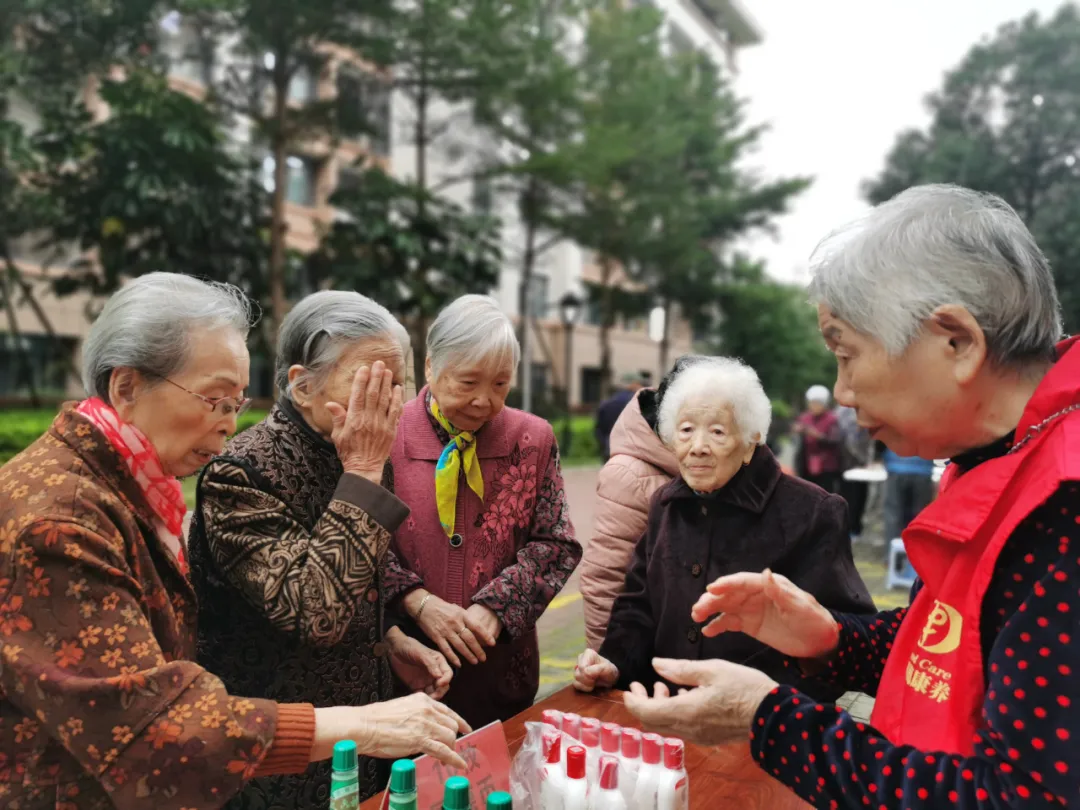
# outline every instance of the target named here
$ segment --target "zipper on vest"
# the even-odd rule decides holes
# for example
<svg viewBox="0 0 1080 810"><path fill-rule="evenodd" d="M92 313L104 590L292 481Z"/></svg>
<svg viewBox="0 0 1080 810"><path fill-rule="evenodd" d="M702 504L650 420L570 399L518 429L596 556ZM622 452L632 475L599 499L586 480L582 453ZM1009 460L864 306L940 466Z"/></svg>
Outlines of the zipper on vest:
<svg viewBox="0 0 1080 810"><path fill-rule="evenodd" d="M462 542L456 546L450 543L448 558L447 580L449 603L468 608L465 599L465 544L464 540L468 526L466 522L466 506L467 494L472 491L468 488L463 465L459 475L457 503L455 510L455 533L462 538Z"/></svg>

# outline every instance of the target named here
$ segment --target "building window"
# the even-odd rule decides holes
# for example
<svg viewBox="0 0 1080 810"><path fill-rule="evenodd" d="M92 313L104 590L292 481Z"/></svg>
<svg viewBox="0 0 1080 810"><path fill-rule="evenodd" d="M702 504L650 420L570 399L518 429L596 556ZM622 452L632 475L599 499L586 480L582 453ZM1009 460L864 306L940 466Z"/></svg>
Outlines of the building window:
<svg viewBox="0 0 1080 810"><path fill-rule="evenodd" d="M473 180L472 199L472 208L473 212L479 215L487 217L491 216L494 206L494 193L492 183L489 177L479 177Z"/></svg>
<svg viewBox="0 0 1080 810"><path fill-rule="evenodd" d="M337 192L351 193L356 191L360 188L363 174L362 172L352 168L341 168L338 172L338 179L336 189Z"/></svg>
<svg viewBox="0 0 1080 810"><path fill-rule="evenodd" d="M315 99L317 94L317 83L316 78L310 69L306 66L300 66L294 73L290 81L288 92L288 97L291 102L306 103Z"/></svg>
<svg viewBox="0 0 1080 810"><path fill-rule="evenodd" d="M169 61L169 72L172 76L203 85L208 85L212 83L216 51L215 43L190 25L184 22L178 13L172 12L161 25L165 33L164 50Z"/></svg>
<svg viewBox="0 0 1080 810"><path fill-rule="evenodd" d="M549 394L549 385L548 368L547 364L532 363L530 367L531 384L534 401L541 401L546 400Z"/></svg>
<svg viewBox="0 0 1080 810"><path fill-rule="evenodd" d="M600 368L590 367L582 367L581 372L581 404L590 406L597 405L602 401L602 377Z"/></svg>
<svg viewBox="0 0 1080 810"><path fill-rule="evenodd" d="M529 312L533 318L545 319L548 315L550 301L549 296L550 280L547 275L533 274L530 280L530 287L528 299Z"/></svg>
<svg viewBox="0 0 1080 810"><path fill-rule="evenodd" d="M337 91L339 120L342 133L348 138L358 139L366 135L371 151L378 155L389 155L391 148L391 95L389 85L376 76L343 66L337 75Z"/></svg>
<svg viewBox="0 0 1080 810"><path fill-rule="evenodd" d="M587 301L584 312L584 323L591 326L600 326L602 321L602 315L600 301L590 295L590 299Z"/></svg>
<svg viewBox="0 0 1080 810"><path fill-rule="evenodd" d="M0 333L0 396L19 397L29 396L32 388L41 396L66 396L67 361L74 357L76 342L73 338L53 338L43 335L21 335L17 344L15 337L9 333Z"/></svg>
<svg viewBox="0 0 1080 810"><path fill-rule="evenodd" d="M290 155L287 159L286 190L286 200L294 204L309 207L316 205L316 195L318 168L316 163L309 159ZM274 173L275 161L271 155L264 158L262 166L263 184L268 192L274 193Z"/></svg>

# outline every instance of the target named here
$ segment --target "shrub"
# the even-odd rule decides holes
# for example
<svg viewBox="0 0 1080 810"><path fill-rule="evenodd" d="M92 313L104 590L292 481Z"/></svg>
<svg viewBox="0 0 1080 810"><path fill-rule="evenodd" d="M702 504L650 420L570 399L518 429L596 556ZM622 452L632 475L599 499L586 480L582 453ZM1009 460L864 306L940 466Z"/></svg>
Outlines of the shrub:
<svg viewBox="0 0 1080 810"><path fill-rule="evenodd" d="M27 410L0 410L0 464L4 463L17 454L47 431L56 416L57 411L51 409ZM249 411L239 419L238 430L244 430L265 418L266 411Z"/></svg>

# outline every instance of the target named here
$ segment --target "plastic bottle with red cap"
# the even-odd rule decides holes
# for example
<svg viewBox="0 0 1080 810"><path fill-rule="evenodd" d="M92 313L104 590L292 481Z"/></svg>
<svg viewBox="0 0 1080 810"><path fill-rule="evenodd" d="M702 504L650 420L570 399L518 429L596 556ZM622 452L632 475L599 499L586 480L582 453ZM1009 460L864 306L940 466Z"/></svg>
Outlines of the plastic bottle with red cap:
<svg viewBox="0 0 1080 810"><path fill-rule="evenodd" d="M542 722L546 725L554 728L557 730L561 730L563 717L562 712L555 710L544 710L542 713Z"/></svg>
<svg viewBox="0 0 1080 810"><path fill-rule="evenodd" d="M567 749L566 780L563 795L563 810L588 810L588 782L586 776L586 751L584 747L575 744Z"/></svg>
<svg viewBox="0 0 1080 810"><path fill-rule="evenodd" d="M662 764L663 738L657 734L647 733L642 735L641 742L641 763L630 806L630 810L656 810L657 791L661 777L665 772Z"/></svg>
<svg viewBox="0 0 1080 810"><path fill-rule="evenodd" d="M601 750L601 722L597 719L589 717L583 717L581 721L581 744L586 749L587 765L587 780L590 785L594 785L598 782L599 761Z"/></svg>
<svg viewBox="0 0 1080 810"><path fill-rule="evenodd" d="M657 791L657 810L688 810L689 802L688 775L685 766L685 745L682 740L674 738L664 739L664 770L659 779Z"/></svg>
<svg viewBox="0 0 1080 810"><path fill-rule="evenodd" d="M598 787L592 797L591 810L628 810L626 800L619 786L620 763L617 757L612 755L603 755L600 759L598 771L599 775Z"/></svg>
<svg viewBox="0 0 1080 810"><path fill-rule="evenodd" d="M631 728L622 728L620 736L620 788L628 805L632 800L641 763L641 752L642 734L639 730Z"/></svg>
<svg viewBox="0 0 1080 810"><path fill-rule="evenodd" d="M565 777L562 752L562 733L560 728L548 728L543 731L542 739L544 762L541 769L540 790L540 810L564 810Z"/></svg>

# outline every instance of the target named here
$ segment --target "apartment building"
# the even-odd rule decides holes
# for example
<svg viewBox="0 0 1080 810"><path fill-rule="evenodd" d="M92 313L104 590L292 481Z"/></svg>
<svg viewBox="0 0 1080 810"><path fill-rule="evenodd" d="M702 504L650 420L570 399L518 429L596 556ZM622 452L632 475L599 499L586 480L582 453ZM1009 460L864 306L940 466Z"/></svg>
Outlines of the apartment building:
<svg viewBox="0 0 1080 810"><path fill-rule="evenodd" d="M406 134L411 123L408 104L388 93L377 77L357 66L348 54L328 52L328 64L320 76L297 74L290 88L290 103L300 105L316 98L341 97L366 110L376 134L348 133L335 145L313 140L287 157L286 210L289 246L303 253L314 249L336 213L327 201L335 188L357 179L356 161L366 154L403 178L415 172L415 153ZM587 408L601 400L599 308L588 305L569 333L571 368L565 368L567 334L559 317L557 302L569 291L586 300L587 285L599 282L599 268L591 251L566 241L547 250L536 262L528 306L537 323L531 334L527 363L531 398L537 403L569 382L572 407ZM58 299L48 285L49 272L73 257L45 257L25 240L14 249L56 338L51 340L34 310L25 304L16 310L20 344L31 358L37 390L54 395L79 395L81 385L65 371L77 360L96 302L82 294ZM736 70L738 50L761 42L759 29L737 0L635 0L652 4L665 13L668 40L672 48L705 50L718 64ZM502 217L505 264L493 294L505 311L517 319L523 231L514 200L497 194L488 182L452 184L445 193L463 205ZM216 43L209 48L194 39L194 31L177 17L163 21L164 47L171 58L170 78L177 88L198 96L218 72L228 68L229 43ZM610 333L614 377L630 372L662 376L659 346L645 316L621 320ZM478 133L470 132L468 115L455 115L458 129L447 141L451 148L431 150L427 170L434 183L460 172L461 163ZM15 339L5 321L0 318L0 401L26 395L26 381L15 379ZM676 316L669 326L669 361L693 348L689 325ZM271 396L271 372L262 358L253 358L252 394ZM259 150L242 121L232 134L238 149ZM12 116L32 129L37 121L31 104L15 104ZM263 159L264 180L270 188L274 169L272 157ZM444 118L458 111L447 108L433 111Z"/></svg>

